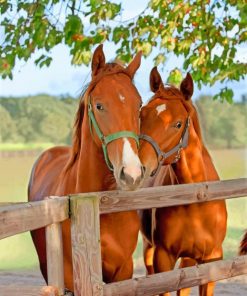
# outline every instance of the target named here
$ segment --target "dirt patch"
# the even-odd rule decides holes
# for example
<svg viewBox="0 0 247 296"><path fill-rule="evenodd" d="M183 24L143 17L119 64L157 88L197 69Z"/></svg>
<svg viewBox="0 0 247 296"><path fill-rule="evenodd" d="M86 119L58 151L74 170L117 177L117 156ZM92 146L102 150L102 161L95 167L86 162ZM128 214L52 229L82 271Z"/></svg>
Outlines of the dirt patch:
<svg viewBox="0 0 247 296"><path fill-rule="evenodd" d="M0 271L0 285L20 285L37 286L41 286L46 285L46 284L39 270L35 269L36 270L21 270L15 271L17 270L9 271Z"/></svg>

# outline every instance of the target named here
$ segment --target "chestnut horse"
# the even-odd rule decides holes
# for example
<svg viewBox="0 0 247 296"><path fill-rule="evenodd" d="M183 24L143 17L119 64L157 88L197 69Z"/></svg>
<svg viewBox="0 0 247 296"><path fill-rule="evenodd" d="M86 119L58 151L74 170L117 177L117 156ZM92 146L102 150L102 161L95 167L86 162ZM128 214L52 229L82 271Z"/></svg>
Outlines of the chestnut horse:
<svg viewBox="0 0 247 296"><path fill-rule="evenodd" d="M62 196L74 193L108 190L119 188L125 190L133 190L140 186L144 175L144 170L138 157L139 113L141 102L141 98L132 81L133 77L141 62L141 53L137 54L131 63L125 68L115 63L106 64L101 44L94 53L92 61L92 80L80 101L75 122L72 147L55 147L44 152L34 165L29 184L29 201L39 201L50 195ZM106 283L132 278L133 268L132 255L136 247L140 223L136 211L102 215L100 221L103 279ZM64 261L64 279L66 288L73 291L73 278L70 221L66 220L62 225ZM38 255L42 273L47 282L45 228L31 232Z"/></svg>
<svg viewBox="0 0 247 296"><path fill-rule="evenodd" d="M141 112L141 131L144 136L140 147L139 156L143 164L147 169L145 173L149 176L155 173L159 167L164 164L169 165L169 168L162 168L157 175L158 181L155 185L180 184L219 180L219 177L202 139L197 113L191 99L193 92L193 80L189 73L181 84L179 89L172 86L164 86L156 67L150 73L150 83L151 89L155 94ZM150 230L151 218L150 211L144 211L142 218L142 228L145 241L144 257L148 272L161 272L173 269L178 258L182 258L180 266L184 267L193 265L197 263L203 263L221 259L223 255L222 244L226 233L227 213L224 199L202 203L156 209L155 218L155 228L151 239ZM214 282L200 286L200 295L213 295ZM178 295L188 295L189 289L179 290Z"/></svg>

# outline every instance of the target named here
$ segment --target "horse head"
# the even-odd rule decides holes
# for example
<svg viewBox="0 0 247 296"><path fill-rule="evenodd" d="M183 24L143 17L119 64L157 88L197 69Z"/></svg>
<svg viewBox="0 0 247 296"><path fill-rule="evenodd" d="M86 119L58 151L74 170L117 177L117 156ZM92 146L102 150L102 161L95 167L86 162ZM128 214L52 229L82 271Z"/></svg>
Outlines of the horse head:
<svg viewBox="0 0 247 296"><path fill-rule="evenodd" d="M126 68L116 63L106 63L102 45L95 50L92 60L92 79L80 103L76 119L73 148L74 152L74 160L79 152L82 140L82 135L88 133L91 140L93 140L99 151L103 152L105 162L110 170L112 171L118 185L121 189L128 190L133 190L140 186L144 175L145 170L140 161L138 156L139 140L138 136L140 132L139 118L141 105L141 97L138 92L132 81L135 74L141 63L141 52L138 53Z"/></svg>
<svg viewBox="0 0 247 296"><path fill-rule="evenodd" d="M193 112L193 107L191 103L191 97L193 93L193 81L191 75L188 73L186 77L182 82L179 89L173 86L163 84L161 77L156 67L154 67L150 74L150 87L154 94L148 104L141 109L141 137L142 139L140 147L139 156L143 164L147 168L146 172L146 176L154 175L160 165L166 164L170 164L179 160L180 156L180 151L188 145L190 118L190 113Z"/></svg>

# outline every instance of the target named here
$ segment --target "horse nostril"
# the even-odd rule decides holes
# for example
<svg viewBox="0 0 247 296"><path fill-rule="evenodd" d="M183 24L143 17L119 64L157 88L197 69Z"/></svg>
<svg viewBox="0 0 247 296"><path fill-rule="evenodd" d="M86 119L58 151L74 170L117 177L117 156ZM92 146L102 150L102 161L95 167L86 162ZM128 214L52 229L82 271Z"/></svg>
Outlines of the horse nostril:
<svg viewBox="0 0 247 296"><path fill-rule="evenodd" d="M145 176L146 168L143 166L137 167L139 168L122 167L119 177L122 183L130 187L131 188L135 188L141 184L142 179L144 179L144 174Z"/></svg>
<svg viewBox="0 0 247 296"><path fill-rule="evenodd" d="M146 167L145 166L141 166L141 178L143 178L145 174L146 170Z"/></svg>
<svg viewBox="0 0 247 296"><path fill-rule="evenodd" d="M121 170L120 174L120 178L123 182L127 184L132 185L134 184L134 178L132 176L125 172L125 168L124 166Z"/></svg>
<svg viewBox="0 0 247 296"><path fill-rule="evenodd" d="M120 174L120 178L123 182L125 179L124 167L122 167Z"/></svg>

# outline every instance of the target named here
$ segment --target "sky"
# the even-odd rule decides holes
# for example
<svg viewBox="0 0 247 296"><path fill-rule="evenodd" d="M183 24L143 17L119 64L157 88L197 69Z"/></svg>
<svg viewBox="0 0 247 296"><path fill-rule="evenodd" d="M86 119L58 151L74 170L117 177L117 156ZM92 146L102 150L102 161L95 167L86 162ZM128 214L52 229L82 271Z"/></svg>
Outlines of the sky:
<svg viewBox="0 0 247 296"><path fill-rule="evenodd" d="M40 68L35 66L34 61L43 52L36 53L28 62L18 61L13 74L13 80L7 79L0 81L0 96L24 96L45 93L53 95L70 95L74 97L78 97L85 83L90 80L90 67L82 66L75 66L71 65L71 58L69 54L69 49L62 44L51 50L53 61L49 67ZM154 65L153 60L155 54L151 54L147 59L143 58L141 66L135 77L135 83L145 103L152 95L149 89L149 73ZM137 1L128 1L122 1L125 3L122 16L122 20L128 19L135 16L142 11L146 1L137 0ZM166 81L168 74L173 68L177 67L182 70L183 59L171 54L167 60L165 66L160 66L159 70L164 81ZM231 82L226 85L234 90L234 100L240 100L242 94L247 94L247 77L239 82ZM194 99L203 94L212 95L217 93L222 86L218 83L211 87L204 87L200 90L195 86ZM115 45L106 41L104 44L104 50L107 61L115 59ZM247 52L247 48L239 48L237 55L237 59L246 62Z"/></svg>

